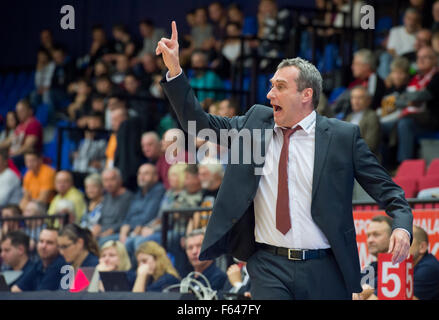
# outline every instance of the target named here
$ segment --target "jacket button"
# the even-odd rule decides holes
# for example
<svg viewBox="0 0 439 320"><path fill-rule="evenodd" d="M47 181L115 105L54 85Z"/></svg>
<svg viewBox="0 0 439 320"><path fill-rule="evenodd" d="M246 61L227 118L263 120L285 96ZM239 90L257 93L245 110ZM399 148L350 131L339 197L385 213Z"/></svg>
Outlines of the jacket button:
<svg viewBox="0 0 439 320"><path fill-rule="evenodd" d="M235 224L237 221L238 220L234 218L231 220L232 224Z"/></svg>

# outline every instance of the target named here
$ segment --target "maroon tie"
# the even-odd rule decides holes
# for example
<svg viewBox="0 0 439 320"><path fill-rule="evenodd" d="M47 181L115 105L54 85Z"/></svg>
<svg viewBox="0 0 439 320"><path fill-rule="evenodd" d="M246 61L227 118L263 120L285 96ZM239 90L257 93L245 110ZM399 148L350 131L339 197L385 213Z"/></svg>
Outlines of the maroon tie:
<svg viewBox="0 0 439 320"><path fill-rule="evenodd" d="M283 133L283 144L279 162L278 175L278 191L276 209L276 227L281 233L285 235L289 231L291 227L291 223L289 209L289 203L288 180L288 171L289 139L292 134L302 128L298 126L293 129L282 129Z"/></svg>

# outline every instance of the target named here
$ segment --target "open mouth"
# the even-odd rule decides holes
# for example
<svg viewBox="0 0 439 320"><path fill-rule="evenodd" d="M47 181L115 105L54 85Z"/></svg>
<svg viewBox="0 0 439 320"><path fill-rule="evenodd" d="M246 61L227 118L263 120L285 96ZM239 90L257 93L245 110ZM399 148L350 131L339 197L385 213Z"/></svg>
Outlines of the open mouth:
<svg viewBox="0 0 439 320"><path fill-rule="evenodd" d="M274 111L277 112L281 111L282 109L283 108L278 105L273 105Z"/></svg>

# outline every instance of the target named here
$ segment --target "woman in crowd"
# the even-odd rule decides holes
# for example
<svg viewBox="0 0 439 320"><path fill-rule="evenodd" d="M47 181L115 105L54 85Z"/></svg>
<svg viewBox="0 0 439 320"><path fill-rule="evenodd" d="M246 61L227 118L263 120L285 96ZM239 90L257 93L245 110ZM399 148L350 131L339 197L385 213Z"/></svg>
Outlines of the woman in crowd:
<svg viewBox="0 0 439 320"><path fill-rule="evenodd" d="M0 142L8 138L12 138L14 131L18 125L19 123L18 117L15 111L8 111L6 115L6 121L4 130L0 133Z"/></svg>
<svg viewBox="0 0 439 320"><path fill-rule="evenodd" d="M136 257L138 265L137 272L133 288L133 292L138 292L153 291L160 292L168 286L179 283L180 277L167 255L165 249L155 242L149 241L141 245L136 252Z"/></svg>
<svg viewBox="0 0 439 320"><path fill-rule="evenodd" d="M88 229L84 229L75 224L68 224L59 232L58 241L58 247L61 254L63 256L67 263L71 264L76 272L81 267L95 267L99 262L98 255L99 257L99 249L96 241Z"/></svg>
<svg viewBox="0 0 439 320"><path fill-rule="evenodd" d="M105 291L102 283L99 277L99 272L124 271L129 271L131 268L131 263L127 252L124 244L119 241L110 240L104 243L100 249L100 254L99 263L97 266L88 289L88 293L89 292Z"/></svg>
<svg viewBox="0 0 439 320"><path fill-rule="evenodd" d="M98 221L101 215L103 196L103 186L101 176L97 173L93 173L95 174L88 175L84 181L85 187L85 191L88 201L86 211L82 217L81 222L81 227L86 228L90 230Z"/></svg>

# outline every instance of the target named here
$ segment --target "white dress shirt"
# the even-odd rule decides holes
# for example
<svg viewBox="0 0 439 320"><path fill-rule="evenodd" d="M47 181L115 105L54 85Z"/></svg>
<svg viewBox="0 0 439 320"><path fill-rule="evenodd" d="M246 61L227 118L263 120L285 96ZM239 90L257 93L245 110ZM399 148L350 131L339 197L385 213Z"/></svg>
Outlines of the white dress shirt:
<svg viewBox="0 0 439 320"><path fill-rule="evenodd" d="M255 238L257 242L264 243L279 247L303 249L321 249L331 247L326 237L313 220L311 216L312 185L314 165L316 112L313 111L295 126L300 125L303 130L296 131L290 138L288 161L288 180L289 204L291 223L291 228L284 236L276 227L276 207L278 188L278 165L283 143L283 133L281 127L275 125L273 137L268 147L262 174L254 201L255 219Z"/></svg>

